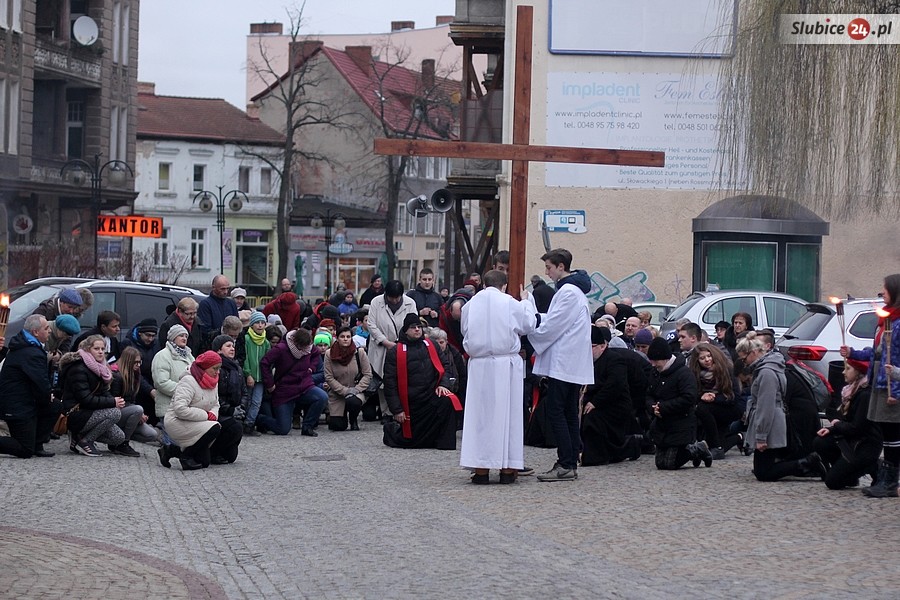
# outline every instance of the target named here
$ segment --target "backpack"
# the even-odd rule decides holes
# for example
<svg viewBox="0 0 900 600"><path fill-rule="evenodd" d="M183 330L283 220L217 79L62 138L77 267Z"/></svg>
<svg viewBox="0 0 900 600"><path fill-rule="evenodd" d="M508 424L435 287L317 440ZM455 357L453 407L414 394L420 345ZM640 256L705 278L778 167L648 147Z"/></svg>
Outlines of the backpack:
<svg viewBox="0 0 900 600"><path fill-rule="evenodd" d="M794 359L790 359L786 362L785 369L786 373L791 372L795 374L797 378L807 389L811 396L815 401L818 408L819 412L823 412L831 406L833 395L833 388L824 376L801 361Z"/></svg>

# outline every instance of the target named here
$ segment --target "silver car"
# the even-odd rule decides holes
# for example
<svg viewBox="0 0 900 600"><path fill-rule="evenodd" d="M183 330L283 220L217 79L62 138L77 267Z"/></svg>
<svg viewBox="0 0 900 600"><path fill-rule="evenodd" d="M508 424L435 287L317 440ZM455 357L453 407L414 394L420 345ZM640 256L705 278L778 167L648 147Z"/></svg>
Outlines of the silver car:
<svg viewBox="0 0 900 600"><path fill-rule="evenodd" d="M671 312L660 327L660 335L665 337L674 332L676 320L686 318L702 327L710 337L715 337L715 324L720 321L730 322L734 313L745 312L751 316L754 329L771 328L775 333L777 338L784 334L795 321L806 312L807 302L798 297L778 292L749 290L726 290L710 292L695 292L689 296Z"/></svg>
<svg viewBox="0 0 900 600"><path fill-rule="evenodd" d="M844 384L842 372L843 368L843 360L839 353L842 338L836 310L834 304L818 303L811 303L806 305L806 311L785 333L775 347L788 357L800 360L827 377L835 392L839 393ZM843 301L846 345L858 350L872 345L878 320L876 310L884 305L882 298L849 300Z"/></svg>

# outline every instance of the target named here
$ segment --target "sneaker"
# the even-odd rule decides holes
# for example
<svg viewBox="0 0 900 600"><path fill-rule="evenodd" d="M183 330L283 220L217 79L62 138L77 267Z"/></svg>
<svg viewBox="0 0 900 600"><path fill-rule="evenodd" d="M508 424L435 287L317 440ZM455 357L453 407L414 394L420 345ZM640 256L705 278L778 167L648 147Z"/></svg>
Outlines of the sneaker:
<svg viewBox="0 0 900 600"><path fill-rule="evenodd" d="M517 472L510 473L506 473L502 472L500 474L500 483L506 485L512 484L516 483L517 477Z"/></svg>
<svg viewBox="0 0 900 600"><path fill-rule="evenodd" d="M578 478L574 469L567 469L562 467L558 467L550 472L537 476L538 480L543 482L560 481L573 481Z"/></svg>
<svg viewBox="0 0 900 600"><path fill-rule="evenodd" d="M83 441L79 441L75 443L75 448L77 452L85 456L93 457L97 457L101 456L101 455L92 442L87 442Z"/></svg>
<svg viewBox="0 0 900 600"><path fill-rule="evenodd" d="M725 459L725 453L722 447L718 447L710 450L711 455L713 460L721 460Z"/></svg>
<svg viewBox="0 0 900 600"><path fill-rule="evenodd" d="M517 471L518 476L530 476L534 474L534 469L526 466Z"/></svg>
<svg viewBox="0 0 900 600"><path fill-rule="evenodd" d="M698 467L701 460L706 468L712 467L713 457L705 440L702 440L695 443L696 455L693 466Z"/></svg>
<svg viewBox="0 0 900 600"><path fill-rule="evenodd" d="M130 445L127 441L117 446L109 446L110 451L114 454L129 457L141 457L141 454L132 447Z"/></svg>
<svg viewBox="0 0 900 600"><path fill-rule="evenodd" d="M476 485L486 485L490 483L489 474L485 473L486 474L473 474L471 477L471 482Z"/></svg>

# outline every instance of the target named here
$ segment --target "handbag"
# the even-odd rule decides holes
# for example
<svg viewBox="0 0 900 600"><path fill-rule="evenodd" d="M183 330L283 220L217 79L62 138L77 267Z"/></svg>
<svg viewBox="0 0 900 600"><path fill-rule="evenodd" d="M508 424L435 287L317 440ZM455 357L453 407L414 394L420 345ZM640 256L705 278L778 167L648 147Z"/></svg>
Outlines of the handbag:
<svg viewBox="0 0 900 600"><path fill-rule="evenodd" d="M381 385L381 380L373 371L368 387L363 391L366 396L369 396L377 393ZM354 383L359 383L364 375L362 371L359 355L359 348L355 355L358 371Z"/></svg>
<svg viewBox="0 0 900 600"><path fill-rule="evenodd" d="M53 433L60 436L65 435L68 431L68 417L79 409L79 404L75 404L70 410L60 414L53 428Z"/></svg>

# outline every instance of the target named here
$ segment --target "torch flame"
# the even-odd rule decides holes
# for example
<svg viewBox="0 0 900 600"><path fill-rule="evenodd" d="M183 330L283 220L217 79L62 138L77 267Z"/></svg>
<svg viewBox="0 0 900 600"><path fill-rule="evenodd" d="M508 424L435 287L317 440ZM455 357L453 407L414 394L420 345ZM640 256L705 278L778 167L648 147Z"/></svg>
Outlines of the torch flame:
<svg viewBox="0 0 900 600"><path fill-rule="evenodd" d="M878 316L882 318L886 318L890 316L890 312L879 307L875 309L875 311Z"/></svg>
<svg viewBox="0 0 900 600"><path fill-rule="evenodd" d="M834 304L839 304L842 302L841 298L834 296L830 297L829 296L829 301Z"/></svg>
<svg viewBox="0 0 900 600"><path fill-rule="evenodd" d="M0 294L0 306L5 307L3 308L9 307L10 300L8 299L10 298L8 294Z"/></svg>

